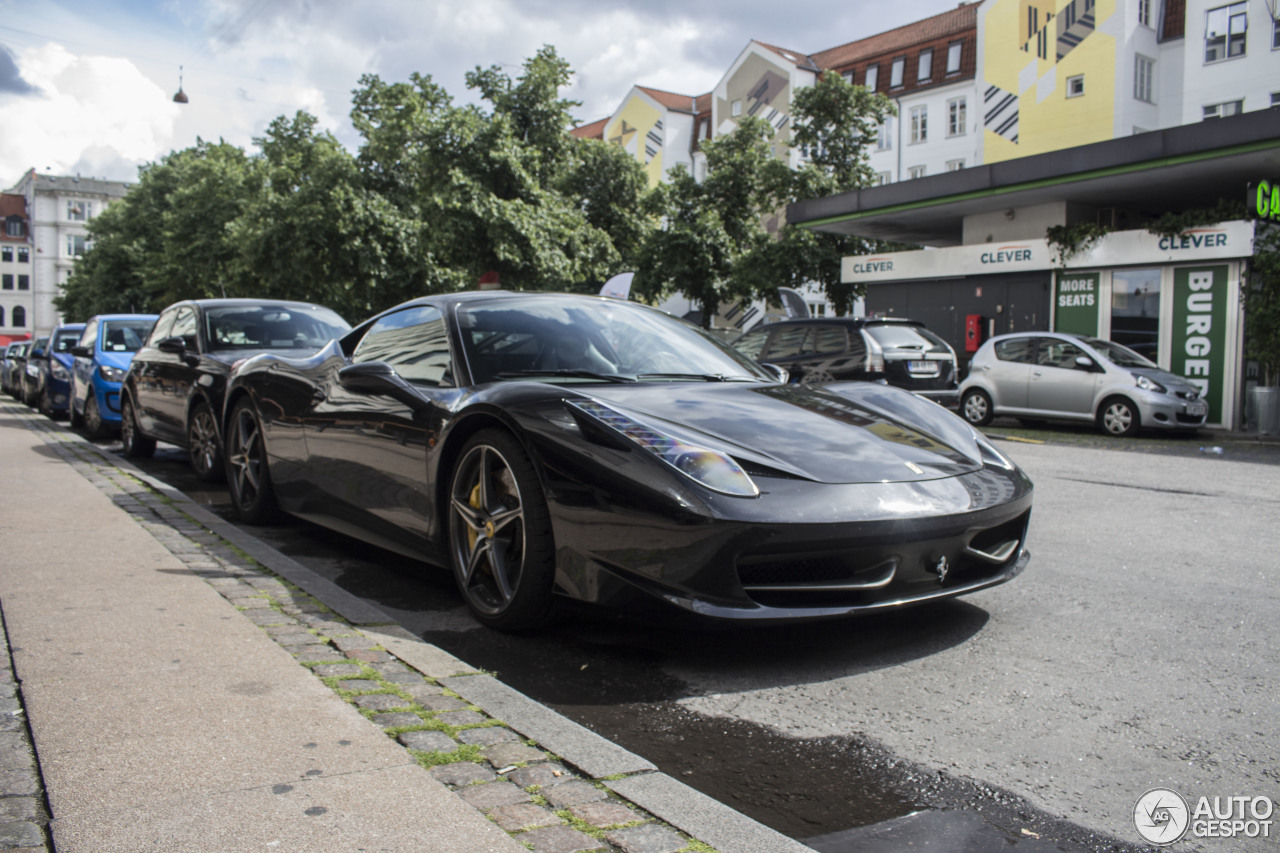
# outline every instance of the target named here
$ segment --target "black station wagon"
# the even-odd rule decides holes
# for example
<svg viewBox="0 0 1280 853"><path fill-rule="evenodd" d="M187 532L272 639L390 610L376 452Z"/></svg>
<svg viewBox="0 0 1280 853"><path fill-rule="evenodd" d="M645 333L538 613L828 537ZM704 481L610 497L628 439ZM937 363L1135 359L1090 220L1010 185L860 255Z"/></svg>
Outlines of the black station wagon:
<svg viewBox="0 0 1280 853"><path fill-rule="evenodd" d="M776 365L788 371L791 381L809 384L854 380L883 381L950 407L956 404L958 383L956 354L949 344L917 321L893 318L830 318L783 321L753 328L732 343L736 349L759 362Z"/></svg>

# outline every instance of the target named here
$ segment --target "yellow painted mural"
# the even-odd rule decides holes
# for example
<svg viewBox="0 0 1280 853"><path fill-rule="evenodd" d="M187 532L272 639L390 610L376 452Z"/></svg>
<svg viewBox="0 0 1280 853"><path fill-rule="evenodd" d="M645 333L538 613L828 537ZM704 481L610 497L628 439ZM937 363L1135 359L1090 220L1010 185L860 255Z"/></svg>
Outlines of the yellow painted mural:
<svg viewBox="0 0 1280 853"><path fill-rule="evenodd" d="M991 0L984 7L980 24L983 29L984 162L990 163L1112 139L1115 113L1117 47L1115 38L1100 28L1116 13L1116 0Z"/></svg>
<svg viewBox="0 0 1280 853"><path fill-rule="evenodd" d="M775 133L773 149L775 156L785 157L789 149L790 132L789 121L791 86L790 81L791 70L781 63L775 63L758 54L747 57L726 84L725 91L728 99L718 99L716 107L720 122L716 135L730 132L738 125L735 119L749 115L763 119L773 126Z"/></svg>
<svg viewBox="0 0 1280 853"><path fill-rule="evenodd" d="M645 167L650 187L657 186L664 176L662 149L664 142L663 112L642 94L634 92L605 129L604 137L607 143L618 145L638 160Z"/></svg>

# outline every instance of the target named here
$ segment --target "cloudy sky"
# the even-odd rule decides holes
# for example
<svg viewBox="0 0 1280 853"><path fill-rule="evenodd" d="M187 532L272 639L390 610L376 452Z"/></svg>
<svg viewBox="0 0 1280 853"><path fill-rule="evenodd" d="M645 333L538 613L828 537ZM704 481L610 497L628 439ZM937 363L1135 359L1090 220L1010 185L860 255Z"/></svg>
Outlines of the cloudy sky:
<svg viewBox="0 0 1280 853"><path fill-rule="evenodd" d="M709 91L751 38L803 52L820 51L954 8L956 0L812 0L803 4L737 0L357 0L0 0L0 188L9 188L28 170L134 181L138 166L204 139L222 139L248 149L273 118L306 109L353 150L359 141L348 121L352 90L365 72L399 82L415 71L432 76L459 102L473 99L462 80L469 69L499 65L517 77L523 62L545 44L553 45L575 72L568 97L583 102L576 115L583 123L611 114L634 83L692 95ZM174 104L180 70L189 104Z"/></svg>

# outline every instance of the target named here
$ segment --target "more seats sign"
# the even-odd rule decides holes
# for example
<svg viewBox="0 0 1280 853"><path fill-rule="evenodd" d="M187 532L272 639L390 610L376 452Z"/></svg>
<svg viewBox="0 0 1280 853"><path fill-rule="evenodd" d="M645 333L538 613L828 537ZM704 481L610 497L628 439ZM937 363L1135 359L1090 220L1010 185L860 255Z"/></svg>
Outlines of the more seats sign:
<svg viewBox="0 0 1280 853"><path fill-rule="evenodd" d="M1280 223L1280 180L1273 181L1262 180L1250 185L1246 198L1246 206L1250 216L1254 216L1260 220L1276 223Z"/></svg>

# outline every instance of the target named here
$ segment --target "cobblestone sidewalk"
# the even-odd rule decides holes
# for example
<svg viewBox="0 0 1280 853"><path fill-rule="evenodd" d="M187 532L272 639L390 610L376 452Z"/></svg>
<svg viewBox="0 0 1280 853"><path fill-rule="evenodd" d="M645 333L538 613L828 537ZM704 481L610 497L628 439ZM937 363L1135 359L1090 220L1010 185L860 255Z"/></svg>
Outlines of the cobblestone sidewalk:
<svg viewBox="0 0 1280 853"><path fill-rule="evenodd" d="M714 853L714 848L674 829L504 724L438 681L423 675L306 592L278 577L177 507L170 499L123 468L111 455L45 418L5 401L9 414L19 413L52 449L300 663L407 750L422 767L535 853L576 853L581 850L614 853ZM46 831L49 817L7 641L0 680L0 850L53 851Z"/></svg>

